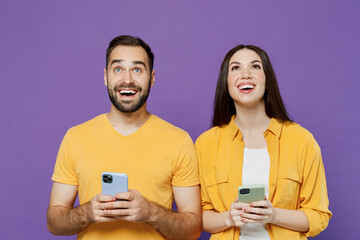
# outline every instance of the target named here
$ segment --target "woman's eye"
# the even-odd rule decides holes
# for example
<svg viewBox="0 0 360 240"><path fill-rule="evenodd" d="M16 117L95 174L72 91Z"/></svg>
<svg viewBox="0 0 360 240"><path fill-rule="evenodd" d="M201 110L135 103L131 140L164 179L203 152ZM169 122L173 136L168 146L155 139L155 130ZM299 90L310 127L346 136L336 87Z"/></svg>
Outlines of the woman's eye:
<svg viewBox="0 0 360 240"><path fill-rule="evenodd" d="M236 71L240 69L240 67L238 66L233 66L231 69L231 71Z"/></svg>
<svg viewBox="0 0 360 240"><path fill-rule="evenodd" d="M261 66L259 65L253 65L253 68L256 69L261 69Z"/></svg>

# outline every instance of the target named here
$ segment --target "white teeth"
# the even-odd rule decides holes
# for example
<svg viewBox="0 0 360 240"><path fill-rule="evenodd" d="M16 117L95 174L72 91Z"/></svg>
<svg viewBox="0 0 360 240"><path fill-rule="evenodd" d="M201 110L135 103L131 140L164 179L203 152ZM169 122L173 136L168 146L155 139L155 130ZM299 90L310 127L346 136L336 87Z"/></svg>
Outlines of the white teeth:
<svg viewBox="0 0 360 240"><path fill-rule="evenodd" d="M136 91L130 90L122 90L121 89L120 94L136 94Z"/></svg>
<svg viewBox="0 0 360 240"><path fill-rule="evenodd" d="M254 85L244 85L240 86L240 88L241 90L246 89L253 89L254 87Z"/></svg>

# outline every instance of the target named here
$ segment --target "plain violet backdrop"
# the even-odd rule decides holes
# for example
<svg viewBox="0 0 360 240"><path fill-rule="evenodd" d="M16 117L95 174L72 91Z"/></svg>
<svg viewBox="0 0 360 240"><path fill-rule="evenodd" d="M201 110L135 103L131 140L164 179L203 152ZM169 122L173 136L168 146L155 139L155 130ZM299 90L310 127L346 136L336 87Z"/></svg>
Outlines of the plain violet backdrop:
<svg viewBox="0 0 360 240"><path fill-rule="evenodd" d="M0 239L75 239L75 237L54 237L46 230L46 212L52 183L51 178L58 148L67 129L110 110L110 104L103 81L103 70L105 63L105 51L110 40L120 34L136 35L148 42L155 54L156 81L149 98L148 105L151 112L189 132L194 141L201 133L209 128L216 82L221 62L228 50L240 43L257 45L266 50L272 61L286 106L293 119L313 133L321 148L326 172L330 206L333 216L327 229L314 239L359 239L358 228L360 211L356 201L360 199L359 186L359 120L359 75L360 1L306 0L302 1L266 0L167 1L163 0L108 1L54 1L40 0L34 1L0 0L0 69L1 85L0 92L1 112L0 137ZM209 234L203 233L201 239L208 239Z"/></svg>

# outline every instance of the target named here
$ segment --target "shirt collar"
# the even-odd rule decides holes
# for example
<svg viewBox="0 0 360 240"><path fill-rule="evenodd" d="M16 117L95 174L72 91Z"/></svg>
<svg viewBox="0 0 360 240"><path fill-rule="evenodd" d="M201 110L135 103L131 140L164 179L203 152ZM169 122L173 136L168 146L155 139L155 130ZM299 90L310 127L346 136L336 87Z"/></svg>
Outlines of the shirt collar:
<svg viewBox="0 0 360 240"><path fill-rule="evenodd" d="M231 118L231 119L228 125L230 135L232 140L233 140L237 137L242 140L242 134L238 127L237 126L234 121L235 116L234 114Z"/></svg>
<svg viewBox="0 0 360 240"><path fill-rule="evenodd" d="M280 136L283 124L278 121L277 119L273 118L272 117L270 123L265 133L266 135L268 131L272 133L279 138L280 138ZM238 127L237 126L234 121L235 116L236 115L232 116L231 120L228 125L229 132L232 139L233 140L238 137L238 138L242 140L242 134Z"/></svg>
<svg viewBox="0 0 360 240"><path fill-rule="evenodd" d="M275 118L271 118L271 121L266 131L266 132L269 131L273 133L273 134L279 138L280 138L281 132L283 125L283 124L276 119Z"/></svg>

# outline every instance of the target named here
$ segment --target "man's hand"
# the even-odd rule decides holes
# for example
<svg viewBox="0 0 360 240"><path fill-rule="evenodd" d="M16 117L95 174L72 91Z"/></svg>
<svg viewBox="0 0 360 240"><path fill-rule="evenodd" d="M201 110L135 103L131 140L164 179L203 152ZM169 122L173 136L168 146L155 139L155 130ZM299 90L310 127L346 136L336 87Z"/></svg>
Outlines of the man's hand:
<svg viewBox="0 0 360 240"><path fill-rule="evenodd" d="M85 206L88 214L90 223L92 223L107 222L116 220L115 218L106 214L106 205L116 200L115 197L102 195L103 194L99 194L92 198L92 200Z"/></svg>
<svg viewBox="0 0 360 240"><path fill-rule="evenodd" d="M154 210L153 208L153 204L141 195L137 190L129 189L129 192L118 193L114 196L117 201L108 201L104 203L100 203L99 207L93 209L97 212L100 210L100 212L97 216L102 220L111 219L120 219L128 221L137 222L148 222ZM102 199L106 201L108 199Z"/></svg>

